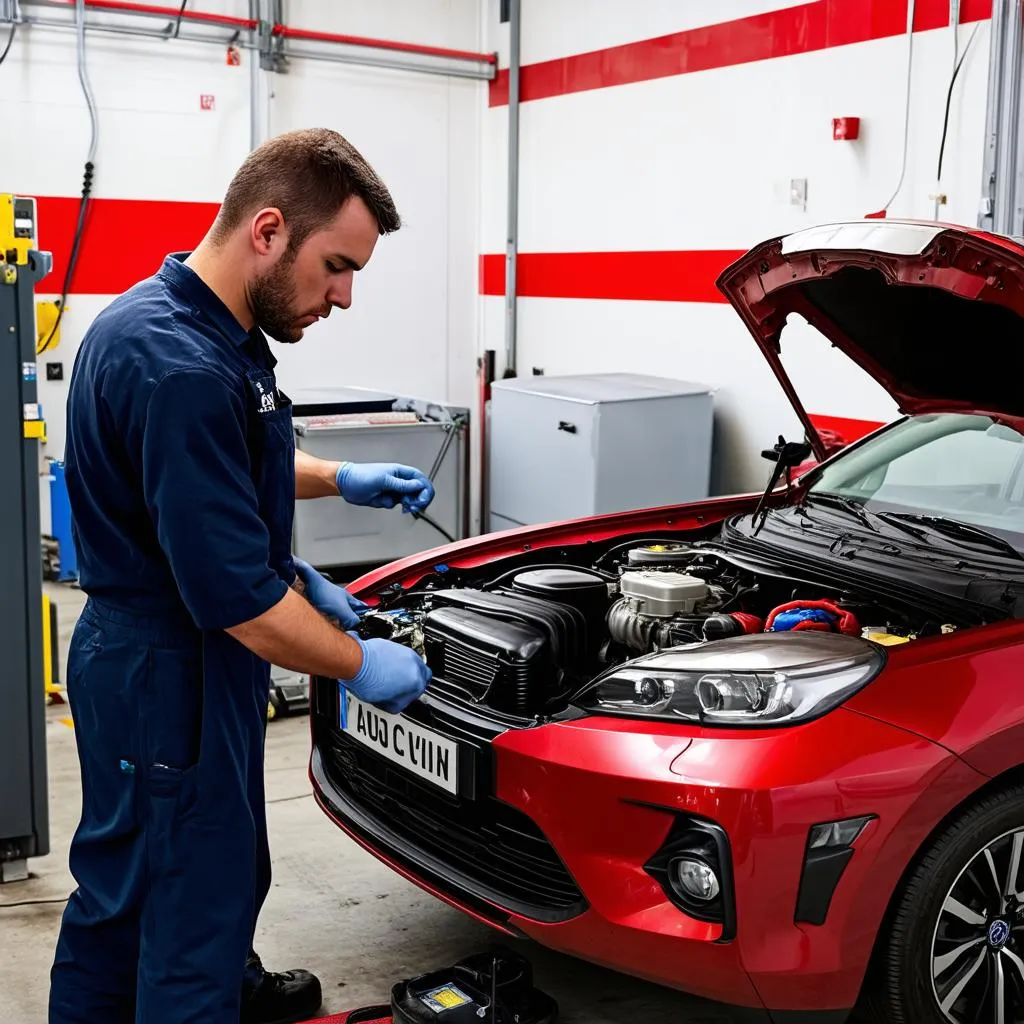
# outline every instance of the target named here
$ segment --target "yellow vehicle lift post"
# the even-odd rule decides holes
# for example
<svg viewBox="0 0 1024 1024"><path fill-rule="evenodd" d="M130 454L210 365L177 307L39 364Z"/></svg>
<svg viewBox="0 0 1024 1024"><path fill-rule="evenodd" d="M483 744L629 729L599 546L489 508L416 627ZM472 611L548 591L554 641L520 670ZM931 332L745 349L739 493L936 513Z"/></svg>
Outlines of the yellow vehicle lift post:
<svg viewBox="0 0 1024 1024"><path fill-rule="evenodd" d="M0 773L4 796L0 803L0 883L22 880L28 876L27 859L46 855L50 848L46 751L46 682L52 679L52 621L49 610L44 613L40 510L40 440L46 432L37 395L35 285L52 270L52 255L36 248L36 200L0 193L0 454L0 565L0 604L4 618L4 672L0 674ZM46 662L49 657L51 675L47 675Z"/></svg>

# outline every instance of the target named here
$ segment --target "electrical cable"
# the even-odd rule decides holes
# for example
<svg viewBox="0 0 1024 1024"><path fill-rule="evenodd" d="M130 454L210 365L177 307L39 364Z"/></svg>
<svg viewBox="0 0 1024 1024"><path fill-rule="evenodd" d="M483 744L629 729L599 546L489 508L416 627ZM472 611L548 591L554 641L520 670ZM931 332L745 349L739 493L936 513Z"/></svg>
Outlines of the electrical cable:
<svg viewBox="0 0 1024 1024"><path fill-rule="evenodd" d="M441 406L440 411L448 418L445 427L445 436L440 449L428 474L428 479L432 483L455 437L456 432L464 423L463 417L452 417L448 411ZM434 529L450 543L456 543L456 539L446 530L424 513L415 510L412 514L415 519L421 520Z"/></svg>
<svg viewBox="0 0 1024 1024"><path fill-rule="evenodd" d="M898 195L904 183L908 161L912 76L914 29L914 23L916 0L908 0L907 27L907 43L908 49L903 148L902 162L899 180L892 195L881 209L886 212Z"/></svg>
<svg viewBox="0 0 1024 1024"><path fill-rule="evenodd" d="M6 902L0 903L0 911L7 909L30 906L64 904L68 902L69 896L64 898L48 899L29 900L14 902Z"/></svg>
<svg viewBox="0 0 1024 1024"><path fill-rule="evenodd" d="M184 12L188 2L188 0L182 0L182 2L178 14L173 35L173 38L178 38Z"/></svg>
<svg viewBox="0 0 1024 1024"><path fill-rule="evenodd" d="M90 146L87 158L87 164L92 164L95 159L98 143L98 118L97 109L85 65L86 52L85 29L85 0L76 0L78 76L89 108L91 124L91 133Z"/></svg>
<svg viewBox="0 0 1024 1024"><path fill-rule="evenodd" d="M936 181L941 181L943 161L951 109L951 100L958 75L974 41L978 29L976 25L966 46L963 53L955 65L948 87L940 146L938 158Z"/></svg>
<svg viewBox="0 0 1024 1024"><path fill-rule="evenodd" d="M98 146L99 128L97 107L86 68L85 25L85 0L76 0L77 50L78 75L90 116L91 131L89 148L84 170L82 190L75 233L62 287L57 316L47 338L37 349L37 355L49 349L61 322L77 264L93 182L94 162Z"/></svg>
<svg viewBox="0 0 1024 1024"><path fill-rule="evenodd" d="M960 0L950 0L949 5L949 22L953 38L953 66L956 67L958 59L959 37L960 9Z"/></svg>
<svg viewBox="0 0 1024 1024"><path fill-rule="evenodd" d="M413 511L412 514L415 519L421 520L430 526L440 534L450 543L456 543L455 538L442 527L423 512Z"/></svg>
<svg viewBox="0 0 1024 1024"><path fill-rule="evenodd" d="M8 55L12 45L16 32L18 26L18 22L12 22L10 31L7 42L2 53L0 53L0 64L2 64Z"/></svg>

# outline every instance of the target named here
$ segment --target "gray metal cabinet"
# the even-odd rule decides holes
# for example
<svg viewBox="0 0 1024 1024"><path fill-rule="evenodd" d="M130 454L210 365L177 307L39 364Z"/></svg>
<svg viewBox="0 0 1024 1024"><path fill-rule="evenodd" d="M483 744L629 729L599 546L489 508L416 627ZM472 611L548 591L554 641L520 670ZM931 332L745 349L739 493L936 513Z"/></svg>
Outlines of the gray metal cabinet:
<svg viewBox="0 0 1024 1024"><path fill-rule="evenodd" d="M713 390L706 385L638 374L619 373L552 377L536 376L495 381L492 386L489 465L490 529L497 529L693 501L709 496L713 421Z"/></svg>

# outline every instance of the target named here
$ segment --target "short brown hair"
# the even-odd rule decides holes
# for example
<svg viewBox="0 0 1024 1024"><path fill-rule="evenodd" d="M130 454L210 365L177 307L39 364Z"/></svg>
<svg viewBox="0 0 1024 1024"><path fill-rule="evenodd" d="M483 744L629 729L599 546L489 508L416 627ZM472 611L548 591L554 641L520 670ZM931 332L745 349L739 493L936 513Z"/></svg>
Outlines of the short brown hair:
<svg viewBox="0 0 1024 1024"><path fill-rule="evenodd" d="M388 189L363 156L341 134L328 129L316 128L292 131L272 138L253 150L239 168L229 185L213 228L213 241L221 241L250 215L263 208L275 207L281 211L289 230L289 249L294 250L315 230L327 224L350 197L361 198L376 219L382 235L396 231L402 226L400 218Z"/></svg>

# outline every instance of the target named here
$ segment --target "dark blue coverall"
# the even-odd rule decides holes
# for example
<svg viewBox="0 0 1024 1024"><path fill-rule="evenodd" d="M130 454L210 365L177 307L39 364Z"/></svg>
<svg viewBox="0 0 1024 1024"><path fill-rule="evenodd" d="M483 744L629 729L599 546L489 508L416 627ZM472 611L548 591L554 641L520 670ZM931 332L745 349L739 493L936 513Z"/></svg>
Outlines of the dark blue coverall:
<svg viewBox="0 0 1024 1024"><path fill-rule="evenodd" d="M290 552L295 493L291 404L275 385L275 360L261 331L246 331L178 254L168 257L157 274L116 299L98 316L83 340L71 380L67 419L66 473L83 589L89 597L71 641L66 686L75 724L83 787L82 816L71 847L70 866L78 885L64 913L51 976L50 1024L238 1024L243 973L259 910L270 887L270 864L264 806L263 750L270 667L223 630L259 615L281 600L295 575Z"/></svg>

